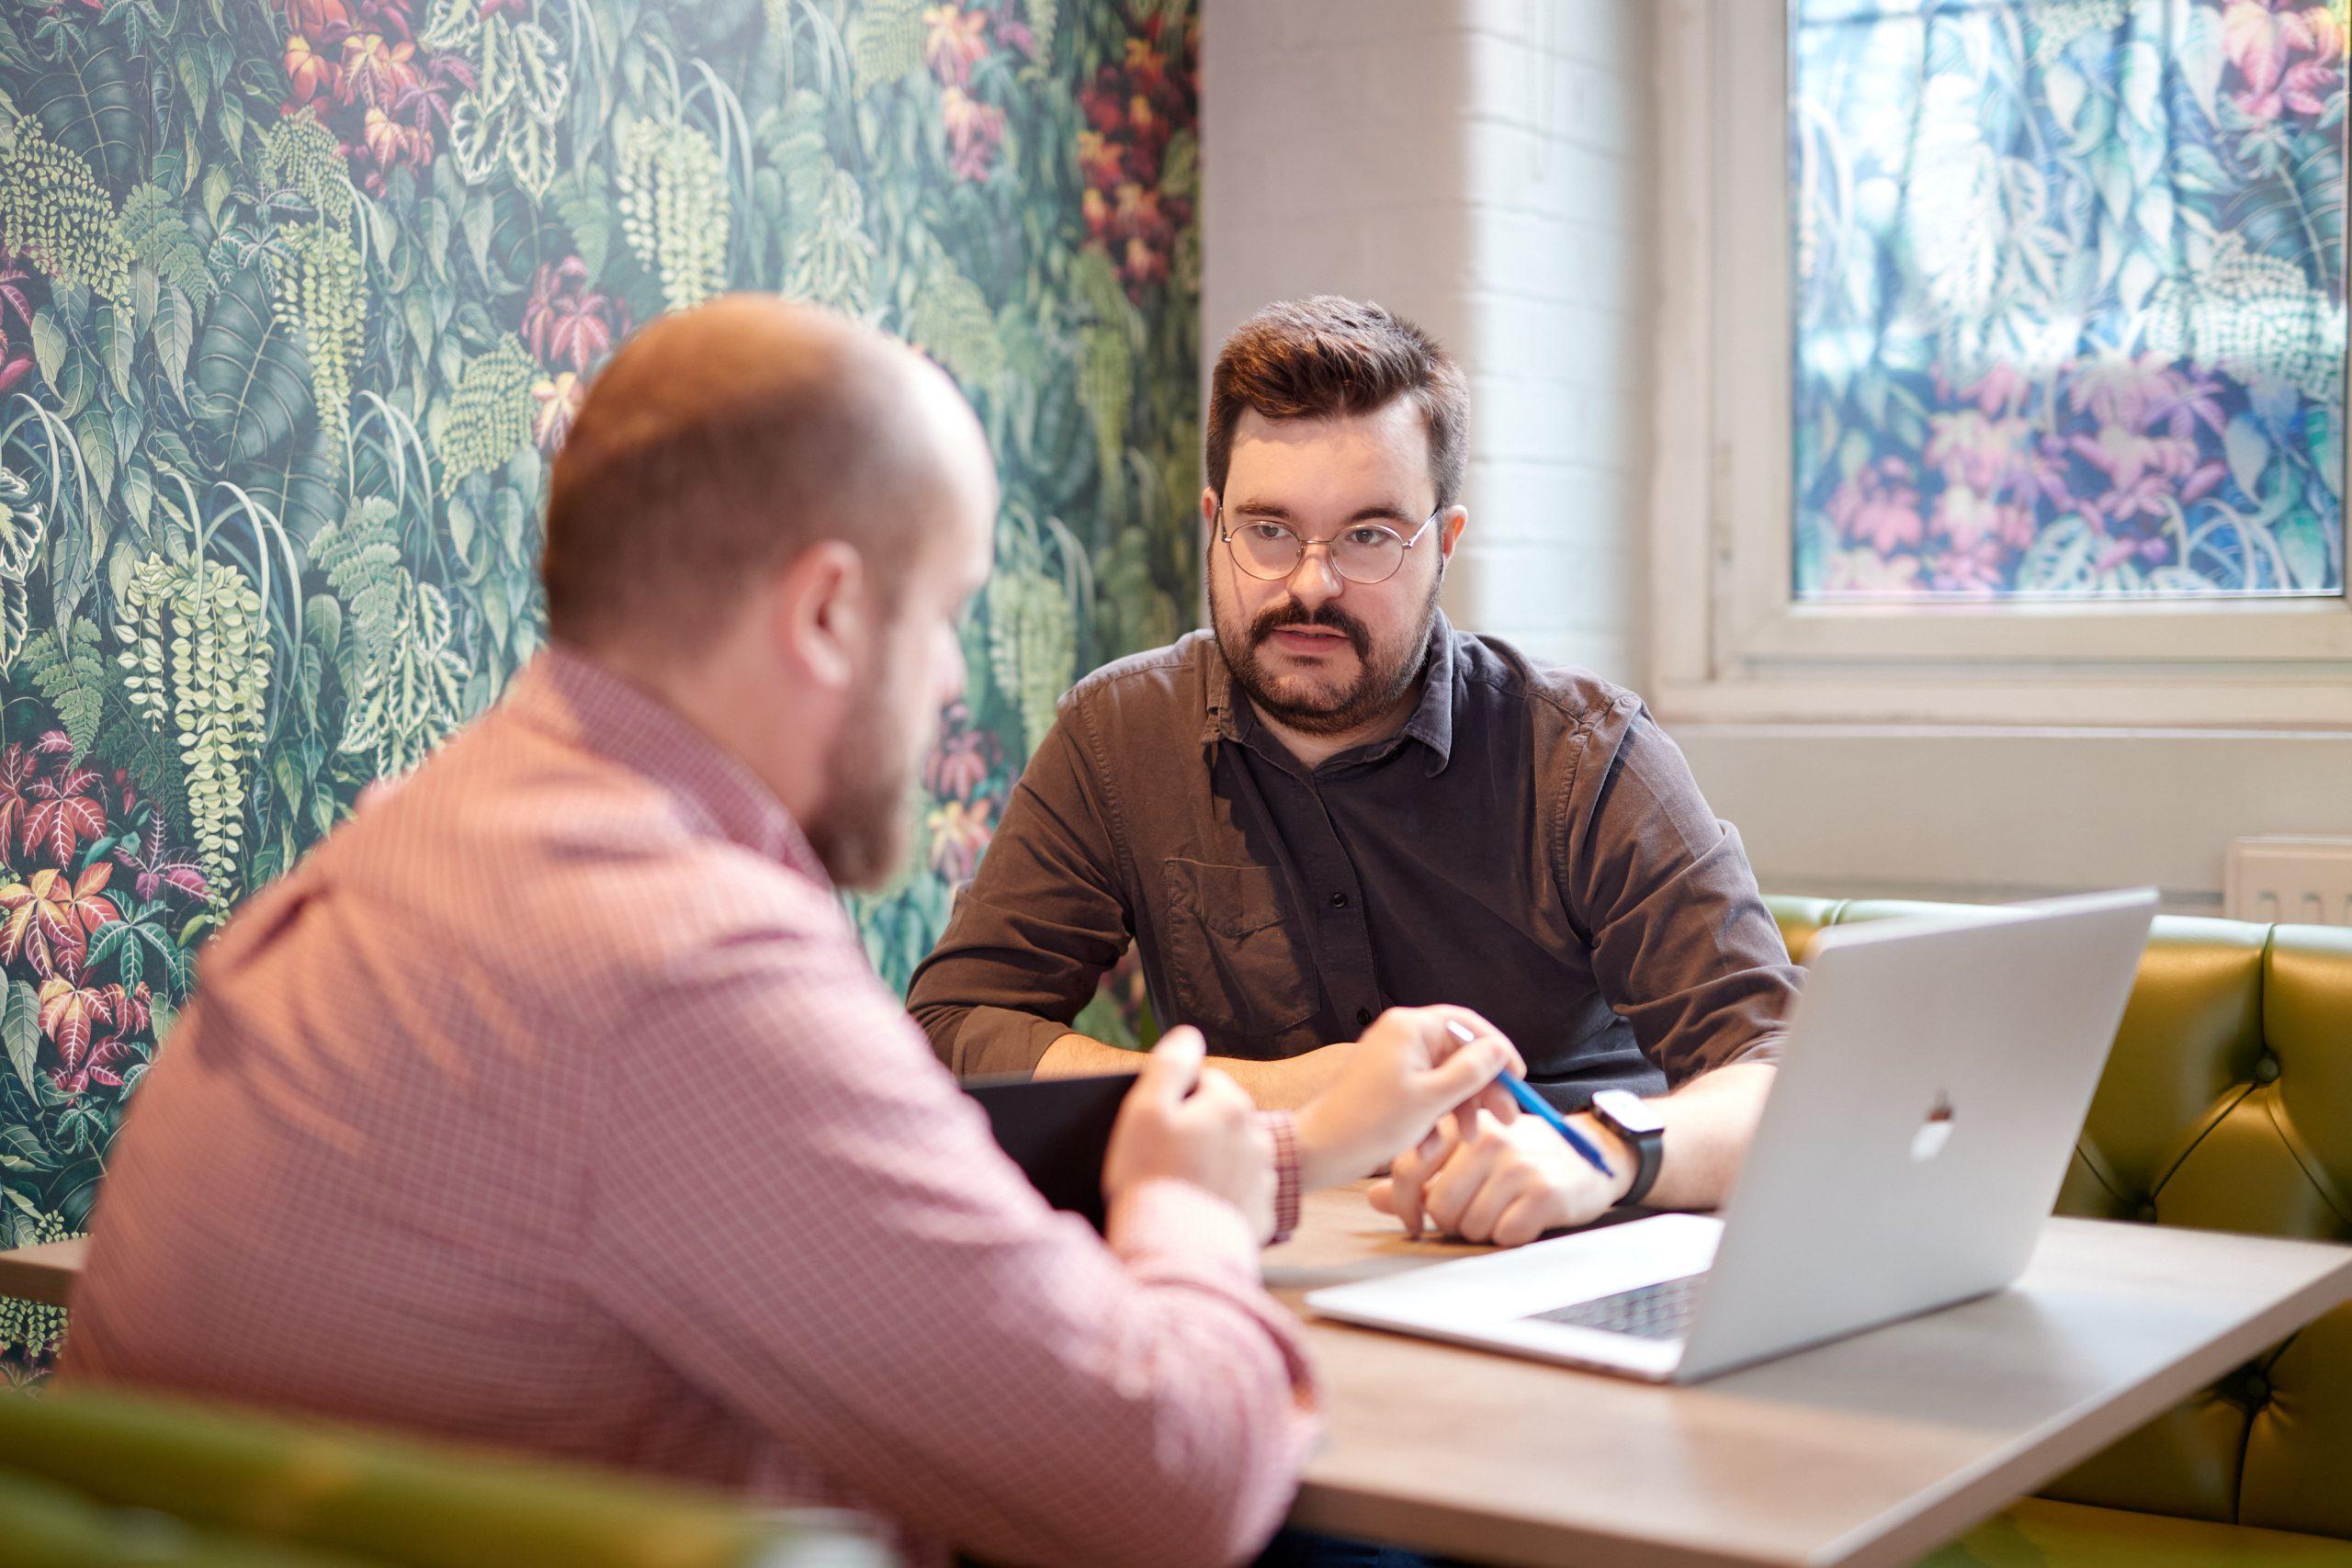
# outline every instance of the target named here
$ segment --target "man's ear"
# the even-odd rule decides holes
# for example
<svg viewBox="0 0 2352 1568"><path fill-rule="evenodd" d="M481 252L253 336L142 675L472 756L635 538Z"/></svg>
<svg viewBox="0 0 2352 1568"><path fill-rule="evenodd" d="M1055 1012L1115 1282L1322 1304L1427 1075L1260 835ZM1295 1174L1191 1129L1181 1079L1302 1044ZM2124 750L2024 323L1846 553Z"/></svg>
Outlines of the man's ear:
<svg viewBox="0 0 2352 1568"><path fill-rule="evenodd" d="M777 657L820 690L843 690L850 686L869 649L876 629L871 579L862 557L846 540L825 540L801 552L772 579L766 597L769 629Z"/></svg>
<svg viewBox="0 0 2352 1568"><path fill-rule="evenodd" d="M1467 521L1467 509L1457 504L1448 510L1438 525L1442 556L1450 558L1455 548Z"/></svg>

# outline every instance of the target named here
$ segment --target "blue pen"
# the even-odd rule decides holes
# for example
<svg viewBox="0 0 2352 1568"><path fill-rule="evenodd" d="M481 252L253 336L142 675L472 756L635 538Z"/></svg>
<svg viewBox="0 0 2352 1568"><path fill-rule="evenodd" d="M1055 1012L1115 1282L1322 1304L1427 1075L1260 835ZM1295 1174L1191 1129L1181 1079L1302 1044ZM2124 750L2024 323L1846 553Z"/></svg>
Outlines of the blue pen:
<svg viewBox="0 0 2352 1568"><path fill-rule="evenodd" d="M1614 1174L1595 1146L1519 1076L1506 1069L1498 1079L1523 1110L1545 1122L1580 1156L1604 1177L1614 1179ZM1446 1029L1460 1043L1468 1044L1476 1040L1476 1034L1458 1021L1447 1020Z"/></svg>

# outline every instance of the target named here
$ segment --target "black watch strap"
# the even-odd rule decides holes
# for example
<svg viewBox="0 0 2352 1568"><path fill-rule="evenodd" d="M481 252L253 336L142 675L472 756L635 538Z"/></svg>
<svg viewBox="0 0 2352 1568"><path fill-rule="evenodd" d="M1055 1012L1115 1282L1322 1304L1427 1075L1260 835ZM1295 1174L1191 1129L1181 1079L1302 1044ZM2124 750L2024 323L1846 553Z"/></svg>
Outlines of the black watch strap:
<svg viewBox="0 0 2352 1568"><path fill-rule="evenodd" d="M1662 1163L1663 1132L1645 1109L1644 1126L1629 1126L1626 1122L1611 1112L1608 1092L1596 1097L1590 1108L1595 1117L1633 1151L1637 1164L1631 1187L1617 1201L1623 1206L1641 1203L1655 1184Z"/></svg>

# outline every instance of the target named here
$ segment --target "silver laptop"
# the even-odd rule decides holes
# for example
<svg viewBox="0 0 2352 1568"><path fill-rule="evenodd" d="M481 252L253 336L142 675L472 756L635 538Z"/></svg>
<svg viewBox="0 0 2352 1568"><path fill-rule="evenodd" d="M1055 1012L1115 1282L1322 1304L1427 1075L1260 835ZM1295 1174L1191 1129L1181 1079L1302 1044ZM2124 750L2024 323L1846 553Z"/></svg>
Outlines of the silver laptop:
<svg viewBox="0 0 2352 1568"><path fill-rule="evenodd" d="M2125 1005L2156 906L2152 888L1829 928L1818 937L1776 1080L1735 1190L1718 1217L1668 1213L1307 1294L1306 1305L1329 1317L1661 1382L1690 1382L2001 1289L2020 1274L2052 1204Z"/></svg>

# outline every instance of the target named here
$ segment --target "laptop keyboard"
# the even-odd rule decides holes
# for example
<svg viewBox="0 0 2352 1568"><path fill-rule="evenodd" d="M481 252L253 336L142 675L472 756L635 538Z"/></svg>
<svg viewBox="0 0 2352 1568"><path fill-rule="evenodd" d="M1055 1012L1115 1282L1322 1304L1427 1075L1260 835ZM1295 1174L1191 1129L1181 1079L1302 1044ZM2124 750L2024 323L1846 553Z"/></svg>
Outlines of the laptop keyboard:
<svg viewBox="0 0 2352 1568"><path fill-rule="evenodd" d="M1692 1303L1704 1275L1702 1271L1535 1314L1525 1319L1624 1334L1647 1339L1664 1340L1683 1337Z"/></svg>

